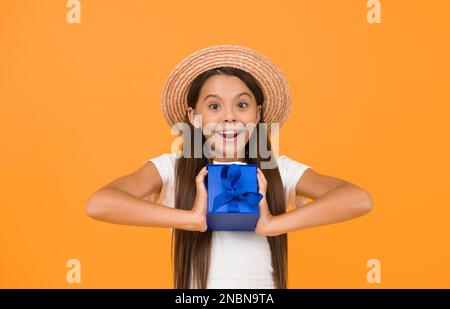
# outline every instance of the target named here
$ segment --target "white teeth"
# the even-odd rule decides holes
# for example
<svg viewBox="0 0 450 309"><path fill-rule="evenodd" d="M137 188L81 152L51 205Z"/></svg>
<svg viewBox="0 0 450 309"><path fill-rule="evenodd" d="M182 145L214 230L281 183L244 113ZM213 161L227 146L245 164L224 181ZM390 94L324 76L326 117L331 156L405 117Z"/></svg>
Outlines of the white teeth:
<svg viewBox="0 0 450 309"><path fill-rule="evenodd" d="M218 132L222 137L227 138L234 138L241 132L239 131L220 131Z"/></svg>

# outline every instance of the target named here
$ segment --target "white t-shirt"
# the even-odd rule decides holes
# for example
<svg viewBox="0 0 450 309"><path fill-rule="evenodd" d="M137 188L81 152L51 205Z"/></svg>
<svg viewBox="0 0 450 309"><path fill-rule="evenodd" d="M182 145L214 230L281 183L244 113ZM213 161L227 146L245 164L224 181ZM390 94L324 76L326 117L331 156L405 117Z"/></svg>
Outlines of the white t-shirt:
<svg viewBox="0 0 450 309"><path fill-rule="evenodd" d="M265 236L258 235L254 232L242 231L213 231L211 253L210 269L208 273L207 288L223 289L230 288L250 288L257 289L274 288L272 272L271 254L269 244ZM278 157L277 162L284 188L286 205L302 206L306 199L301 196L296 196L296 184L308 166L283 155ZM160 194L152 199L159 204L174 207L175 194L174 190L175 166L176 154L165 153L159 156L149 159L156 167L161 177L163 183ZM237 161L228 163L247 164ZM226 163L213 161L215 163Z"/></svg>

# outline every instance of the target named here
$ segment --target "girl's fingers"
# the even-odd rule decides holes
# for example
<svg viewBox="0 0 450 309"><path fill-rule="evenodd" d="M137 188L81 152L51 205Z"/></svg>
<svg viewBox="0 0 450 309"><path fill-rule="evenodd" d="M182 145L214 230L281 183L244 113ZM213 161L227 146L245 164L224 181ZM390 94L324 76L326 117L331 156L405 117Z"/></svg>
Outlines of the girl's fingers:
<svg viewBox="0 0 450 309"><path fill-rule="evenodd" d="M258 182L262 185L264 185L264 180L262 176L261 176L259 172L257 175Z"/></svg>
<svg viewBox="0 0 450 309"><path fill-rule="evenodd" d="M206 193L206 187L204 182L205 176L206 176L208 172L205 166L198 174L196 177L196 182L197 190L201 190L204 193Z"/></svg>
<svg viewBox="0 0 450 309"><path fill-rule="evenodd" d="M197 195L206 198L207 194L207 191L206 186L204 180L208 172L205 165L205 167L203 168L202 168L196 177L195 182L196 180L196 183Z"/></svg>
<svg viewBox="0 0 450 309"><path fill-rule="evenodd" d="M264 174L260 169L259 167L258 169L258 174L261 178L264 183L267 183L267 181L264 175Z"/></svg>
<svg viewBox="0 0 450 309"><path fill-rule="evenodd" d="M206 176L208 171L207 172L206 166L202 168L196 177L196 181L199 182L203 181L205 176Z"/></svg>
<svg viewBox="0 0 450 309"><path fill-rule="evenodd" d="M259 172L257 175L257 176L259 191L261 194L265 195L266 191L266 184L263 179L261 175L260 174Z"/></svg>

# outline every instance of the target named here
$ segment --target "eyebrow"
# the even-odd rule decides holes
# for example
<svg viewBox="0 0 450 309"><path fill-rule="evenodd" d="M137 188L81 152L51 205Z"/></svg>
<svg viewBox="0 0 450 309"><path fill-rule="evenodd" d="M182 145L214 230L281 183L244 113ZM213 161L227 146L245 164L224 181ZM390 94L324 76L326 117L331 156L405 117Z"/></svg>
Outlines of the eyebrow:
<svg viewBox="0 0 450 309"><path fill-rule="evenodd" d="M204 98L204 101L210 97L212 97L220 99L222 98L219 95L215 94L210 94L208 95ZM242 92L238 94L234 97L237 98L241 96L244 95L250 96L248 97L252 98L251 95L247 92Z"/></svg>

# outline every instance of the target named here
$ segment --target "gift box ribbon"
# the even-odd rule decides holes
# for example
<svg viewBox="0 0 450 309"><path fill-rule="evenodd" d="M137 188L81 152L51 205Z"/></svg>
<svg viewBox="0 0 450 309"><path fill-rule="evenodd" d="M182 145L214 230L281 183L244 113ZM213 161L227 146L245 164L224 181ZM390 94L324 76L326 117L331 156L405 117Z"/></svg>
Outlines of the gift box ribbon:
<svg viewBox="0 0 450 309"><path fill-rule="evenodd" d="M263 198L262 194L258 192L253 192L242 190L236 187L236 182L240 179L241 175L241 169L235 164L229 164L231 165L224 166L221 171L220 179L224 192L215 197L213 205L213 210L215 211L229 203L227 212L231 213L235 213L239 212L239 203L243 202L249 205L253 208L258 208L259 201Z"/></svg>

